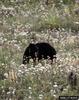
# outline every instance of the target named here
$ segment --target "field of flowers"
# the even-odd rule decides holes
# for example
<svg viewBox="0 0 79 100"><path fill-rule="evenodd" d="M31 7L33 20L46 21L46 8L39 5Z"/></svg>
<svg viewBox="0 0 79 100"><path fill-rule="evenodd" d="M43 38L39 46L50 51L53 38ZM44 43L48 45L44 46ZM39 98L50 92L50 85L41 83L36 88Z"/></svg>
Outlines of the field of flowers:
<svg viewBox="0 0 79 100"><path fill-rule="evenodd" d="M77 0L66 0L48 0L48 4L47 6L45 0L0 0L0 100L58 100L59 95L60 96L79 96L79 1ZM36 43L41 42L46 42L53 46L56 49L57 53L57 60L52 65L49 59L45 60L42 58L41 62L36 61L36 64L34 64L32 59L30 59L30 63L25 65L22 64L23 54L25 50L25 48L32 42ZM75 74L76 72L77 80L77 84L76 86L73 90L68 82L68 75L72 70Z"/></svg>

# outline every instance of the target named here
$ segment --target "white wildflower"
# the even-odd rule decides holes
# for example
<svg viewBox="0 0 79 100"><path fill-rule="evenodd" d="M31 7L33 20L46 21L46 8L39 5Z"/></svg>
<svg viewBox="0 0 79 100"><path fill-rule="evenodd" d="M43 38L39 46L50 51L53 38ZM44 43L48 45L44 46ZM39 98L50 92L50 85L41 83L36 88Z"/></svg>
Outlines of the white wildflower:
<svg viewBox="0 0 79 100"><path fill-rule="evenodd" d="M50 90L51 96L53 93L53 89Z"/></svg>
<svg viewBox="0 0 79 100"><path fill-rule="evenodd" d="M6 7L3 5L2 4L2 9L5 10L14 10L14 8L12 7Z"/></svg>
<svg viewBox="0 0 79 100"><path fill-rule="evenodd" d="M79 22L74 22L75 24L79 24Z"/></svg>
<svg viewBox="0 0 79 100"><path fill-rule="evenodd" d="M52 86L55 88L57 88L59 86L56 84Z"/></svg>
<svg viewBox="0 0 79 100"><path fill-rule="evenodd" d="M21 73L23 71L21 70L17 70Z"/></svg>
<svg viewBox="0 0 79 100"><path fill-rule="evenodd" d="M55 93L53 96L56 97Z"/></svg>
<svg viewBox="0 0 79 100"><path fill-rule="evenodd" d="M43 95L41 94L39 94L39 99L42 100L43 99Z"/></svg>
<svg viewBox="0 0 79 100"><path fill-rule="evenodd" d="M12 93L10 92L10 91L6 93L8 94Z"/></svg>
<svg viewBox="0 0 79 100"><path fill-rule="evenodd" d="M29 87L27 88L30 90L33 88Z"/></svg>
<svg viewBox="0 0 79 100"><path fill-rule="evenodd" d="M29 99L31 99L32 98L30 94Z"/></svg>
<svg viewBox="0 0 79 100"><path fill-rule="evenodd" d="M27 34L26 32L20 32L19 35L24 36L28 35Z"/></svg>
<svg viewBox="0 0 79 100"><path fill-rule="evenodd" d="M4 73L4 75L7 79L8 77L8 73Z"/></svg>
<svg viewBox="0 0 79 100"><path fill-rule="evenodd" d="M14 96L16 89L13 89L12 95L13 94Z"/></svg>

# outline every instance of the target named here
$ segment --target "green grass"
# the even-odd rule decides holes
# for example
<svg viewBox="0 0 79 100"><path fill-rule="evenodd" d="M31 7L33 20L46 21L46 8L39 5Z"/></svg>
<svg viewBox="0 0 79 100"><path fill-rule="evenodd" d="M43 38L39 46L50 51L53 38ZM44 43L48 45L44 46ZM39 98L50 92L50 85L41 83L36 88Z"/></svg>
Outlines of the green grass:
<svg viewBox="0 0 79 100"><path fill-rule="evenodd" d="M4 80L0 79L0 100L10 99L10 98L18 100L55 100L60 95L72 95L74 96L79 94L79 85L76 86L76 89L71 90L71 88L68 83L67 79L69 72L73 69L78 76L78 72L79 74L78 65L74 63L79 59L79 49L78 51L79 45L79 38L78 34L79 24L75 24L78 23L79 19L79 15L75 15L74 9L78 7L78 4L73 5L73 3L70 3L70 0L66 3L65 0L63 0L64 4L59 4L63 6L59 7L58 6L58 2L54 1L54 5L49 4L47 7L42 0L39 4L39 0L35 0L31 2L30 2L23 0L23 2L21 3L11 2L4 0L4 2L0 1L1 8L1 12L3 11L0 23L0 74L2 75L9 74L9 75L6 80L5 78ZM21 64L23 55L25 49L31 41L42 42L48 42L53 46L54 46L57 52L57 63L55 63L51 65L49 60L44 61L43 58L41 62L36 62L36 65L34 65L32 59L28 65L24 66ZM14 9L13 11L5 9L2 9L3 4L6 7L13 7ZM15 80L11 81L11 76ZM63 91L61 91L61 87L63 87ZM78 79L78 85L79 83L79 77ZM16 77L16 78L13 77L17 76ZM11 71L13 70L14 72Z"/></svg>

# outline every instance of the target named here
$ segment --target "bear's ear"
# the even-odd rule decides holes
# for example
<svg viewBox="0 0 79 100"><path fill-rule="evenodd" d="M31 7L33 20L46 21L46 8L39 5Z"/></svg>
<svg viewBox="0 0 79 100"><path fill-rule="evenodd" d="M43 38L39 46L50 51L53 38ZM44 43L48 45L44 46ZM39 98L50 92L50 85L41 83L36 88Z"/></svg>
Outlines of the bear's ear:
<svg viewBox="0 0 79 100"><path fill-rule="evenodd" d="M33 46L36 44L31 43L28 45Z"/></svg>

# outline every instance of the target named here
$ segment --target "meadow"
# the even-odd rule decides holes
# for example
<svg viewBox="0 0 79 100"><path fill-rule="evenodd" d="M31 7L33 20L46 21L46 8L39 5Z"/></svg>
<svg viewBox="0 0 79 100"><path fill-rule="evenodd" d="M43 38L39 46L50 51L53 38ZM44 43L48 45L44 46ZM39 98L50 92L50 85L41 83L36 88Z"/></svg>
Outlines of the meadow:
<svg viewBox="0 0 79 100"><path fill-rule="evenodd" d="M77 0L48 0L48 5L46 5L45 0L0 0L0 100L58 100L57 98L60 96L79 96L79 1ZM23 54L26 48L31 42L36 42L34 43L42 42L46 42L48 43L56 49L57 53L57 59L51 66L51 64L49 59L45 60L42 58L41 62L36 61L36 65L35 66L32 59L30 59L30 63L25 65L22 64ZM77 76L77 85L74 90L71 87L69 83L68 82L68 76L70 71L73 71Z"/></svg>

